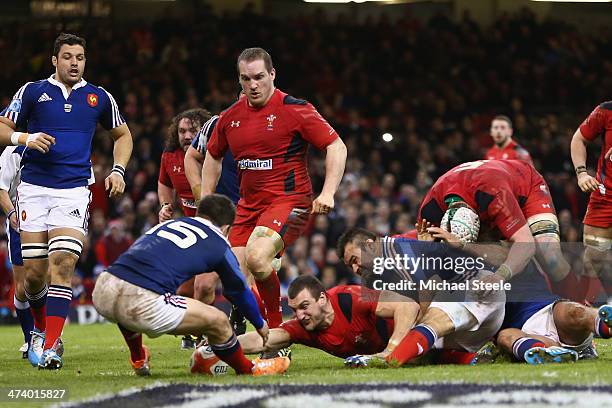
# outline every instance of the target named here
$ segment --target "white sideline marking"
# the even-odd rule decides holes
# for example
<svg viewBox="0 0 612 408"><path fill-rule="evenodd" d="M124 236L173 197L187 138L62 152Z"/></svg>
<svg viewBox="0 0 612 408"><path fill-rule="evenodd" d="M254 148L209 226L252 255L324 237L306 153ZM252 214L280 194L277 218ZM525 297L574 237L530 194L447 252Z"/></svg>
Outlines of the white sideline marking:
<svg viewBox="0 0 612 408"><path fill-rule="evenodd" d="M595 407L612 407L612 399L609 394L603 394L589 391L560 390L541 392L534 390L518 390L505 392L493 391L488 391L450 398L449 403L456 404L457 406L470 404L477 406L481 404L521 404L522 407L525 404L546 404L552 406L561 406L584 407L592 408Z"/></svg>
<svg viewBox="0 0 612 408"><path fill-rule="evenodd" d="M260 398L269 395L268 392L261 390L255 390L244 389L240 390L217 390L209 392L193 391L183 394L183 397L189 400L179 404L173 404L165 405L164 408L178 407L185 408L211 408L220 407L244 403L250 400Z"/></svg>

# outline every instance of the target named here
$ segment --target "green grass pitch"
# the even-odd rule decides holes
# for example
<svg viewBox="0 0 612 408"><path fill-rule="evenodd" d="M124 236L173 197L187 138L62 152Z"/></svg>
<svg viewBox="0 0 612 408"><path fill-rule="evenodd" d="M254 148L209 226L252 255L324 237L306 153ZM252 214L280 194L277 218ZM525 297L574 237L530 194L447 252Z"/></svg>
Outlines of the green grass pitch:
<svg viewBox="0 0 612 408"><path fill-rule="evenodd" d="M443 382L458 381L478 383L498 383L507 382L533 384L612 385L612 341L600 340L598 344L599 359L571 364L533 367L522 364L505 362L486 366L410 366L398 369L381 368L349 369L343 367L343 361L320 351L300 346L293 346L293 362L286 375L275 377L254 378L246 376L237 377L231 374L215 377L190 375L188 367L190 352L179 349L180 338L171 336L143 340L152 351L152 377L141 378L134 375L128 362L128 351L116 326L109 324L97 324L85 326L67 325L63 337L66 349L63 369L57 372L41 371L30 366L27 360L22 360L18 348L22 345L19 326L0 326L0 388L5 394L9 388L28 388L67 389L68 401L78 401L102 394L110 394L129 388L142 387L156 383L239 384L333 384L371 382ZM0 406L46 406L51 402L22 402L5 405L6 397L0 395Z"/></svg>

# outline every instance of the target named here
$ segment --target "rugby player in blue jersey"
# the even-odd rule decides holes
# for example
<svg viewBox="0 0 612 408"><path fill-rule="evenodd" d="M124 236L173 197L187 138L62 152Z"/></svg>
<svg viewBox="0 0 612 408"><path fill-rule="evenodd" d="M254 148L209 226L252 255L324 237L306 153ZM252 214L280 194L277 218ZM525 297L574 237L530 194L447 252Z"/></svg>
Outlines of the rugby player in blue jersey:
<svg viewBox="0 0 612 408"><path fill-rule="evenodd" d="M260 313L254 297L247 284L226 237L235 217L235 206L226 196L214 194L206 197L199 203L196 217L184 217L162 223L147 231L98 278L93 294L93 302L99 313L117 324L130 350L130 361L137 375L150 375L150 352L142 344L142 332L153 338L165 334L207 336L209 345L217 357L235 369L237 374L261 375L283 373L291 363L287 357L264 360L257 359L252 362L246 358L225 314L216 308L190 298L176 295L177 288L184 282L199 274L215 271L223 282L224 294L243 313L256 329L265 344L270 330Z"/></svg>
<svg viewBox="0 0 612 408"><path fill-rule="evenodd" d="M89 83L82 78L85 66L85 40L75 35L62 33L56 38L51 59L56 72L47 79L27 83L18 90L8 106L0 114L0 143L10 139L13 144L25 144L29 147L23 152L21 180L18 190L17 210L25 271L25 293L34 317L34 328L28 356L32 365L48 369L59 369L64 364L56 349L72 299L71 279L83 246L82 242L87 232L88 211L91 195L88 185L92 174L90 157L93 137L98 123L108 130L114 141L113 157L115 165L104 183L112 198L122 194L125 188L124 175L132 150L132 137L112 95L103 88ZM50 272L50 283L47 278L48 268Z"/></svg>

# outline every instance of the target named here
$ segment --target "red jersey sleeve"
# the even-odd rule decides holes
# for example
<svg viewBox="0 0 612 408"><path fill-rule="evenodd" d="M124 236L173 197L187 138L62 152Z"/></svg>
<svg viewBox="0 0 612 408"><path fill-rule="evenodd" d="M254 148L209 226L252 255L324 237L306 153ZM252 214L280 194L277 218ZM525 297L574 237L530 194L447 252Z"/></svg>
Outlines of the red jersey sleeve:
<svg viewBox="0 0 612 408"><path fill-rule="evenodd" d="M310 344L310 337L308 333L301 325L296 318L283 322L280 326L280 328L286 331L290 336L292 343L300 344L304 344L306 345Z"/></svg>
<svg viewBox="0 0 612 408"><path fill-rule="evenodd" d="M168 187L170 188L174 188L172 182L168 173L166 169L167 154L163 152L161 159L159 175L158 179L159 183L163 184Z"/></svg>
<svg viewBox="0 0 612 408"><path fill-rule="evenodd" d="M591 113L583 122L580 126L579 129L584 138L590 141L594 140L605 128L605 111L598 105Z"/></svg>
<svg viewBox="0 0 612 408"><path fill-rule="evenodd" d="M292 109L298 121L302 137L311 144L320 150L324 149L339 137L337 133L325 119L318 112L310 102L302 105L293 105Z"/></svg>
<svg viewBox="0 0 612 408"><path fill-rule="evenodd" d="M518 202L510 190L502 189L496 196L494 200L490 203L487 211L493 222L498 228L503 236L508 239L522 227L527 223Z"/></svg>
<svg viewBox="0 0 612 408"><path fill-rule="evenodd" d="M225 124L224 115L222 114L219 118L216 125L213 130L212 134L209 139L207 144L206 149L211 155L213 157L217 160L223 158L227 149L228 149L228 144L224 129Z"/></svg>
<svg viewBox="0 0 612 408"><path fill-rule="evenodd" d="M533 162L531 157L527 150L521 147L519 147L516 151L517 159L528 163L532 165L533 167Z"/></svg>

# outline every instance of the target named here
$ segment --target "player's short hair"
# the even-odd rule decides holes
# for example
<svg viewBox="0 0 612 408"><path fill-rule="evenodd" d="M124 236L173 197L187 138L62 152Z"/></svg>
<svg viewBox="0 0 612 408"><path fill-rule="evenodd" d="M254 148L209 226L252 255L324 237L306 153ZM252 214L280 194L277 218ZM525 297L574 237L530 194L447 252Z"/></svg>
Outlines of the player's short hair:
<svg viewBox="0 0 612 408"><path fill-rule="evenodd" d="M311 275L301 275L292 281L288 289L287 294L290 299L294 299L301 292L306 288L312 296L316 299L318 299L321 293L325 293L325 289L323 285L320 280L315 277Z"/></svg>
<svg viewBox="0 0 612 408"><path fill-rule="evenodd" d="M234 221L236 212L235 206L231 200L227 196L219 194L212 194L203 198L198 205L197 216L209 219L212 223L218 227L226 225L232 225Z"/></svg>
<svg viewBox="0 0 612 408"><path fill-rule="evenodd" d="M59 53L62 45L81 45L85 51L86 47L86 40L83 38L73 34L65 33L60 33L57 37L54 42L53 51L53 56L59 57Z"/></svg>
<svg viewBox="0 0 612 408"><path fill-rule="evenodd" d="M513 128L513 125L511 120L508 116L504 115L496 115L493 119L492 121L499 120L507 122L510 128Z"/></svg>
<svg viewBox="0 0 612 408"><path fill-rule="evenodd" d="M362 228L354 227L344 232L339 238L337 245L337 253L340 259L344 259L344 255L346 247L349 243L353 243L356 241L363 242L370 238L375 241L378 237L377 234Z"/></svg>
<svg viewBox="0 0 612 408"><path fill-rule="evenodd" d="M168 128L165 143L165 149L168 151L173 151L180 147L179 144L178 127L181 120L185 118L189 119L195 126L198 130L211 118L212 114L205 109L199 108L194 108L179 113L173 118Z"/></svg>
<svg viewBox="0 0 612 408"><path fill-rule="evenodd" d="M239 64L241 61L250 62L257 60L263 60L267 71L269 74L273 68L273 64L272 59L270 55L267 51L262 48L258 47L254 47L252 48L248 48L242 51L237 60L237 69L239 74Z"/></svg>

